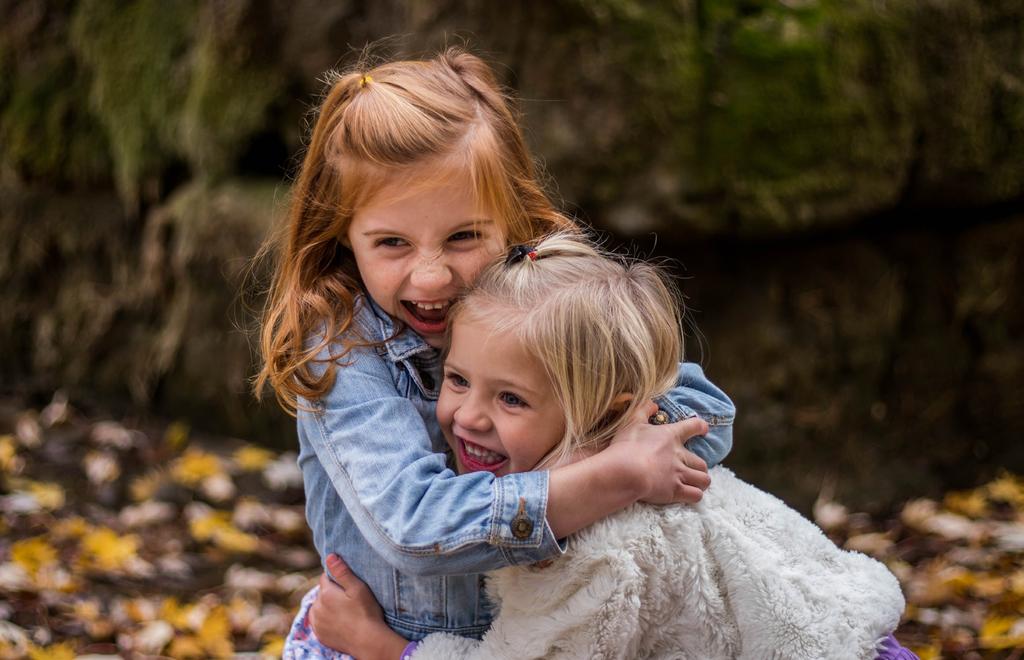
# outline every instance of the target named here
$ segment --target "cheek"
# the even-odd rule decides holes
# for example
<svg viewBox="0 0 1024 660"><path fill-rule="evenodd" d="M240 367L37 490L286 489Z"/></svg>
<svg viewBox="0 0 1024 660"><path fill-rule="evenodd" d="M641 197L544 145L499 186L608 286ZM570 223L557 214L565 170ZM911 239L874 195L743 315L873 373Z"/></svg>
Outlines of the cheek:
<svg viewBox="0 0 1024 660"><path fill-rule="evenodd" d="M439 396L435 411L435 415L443 431L447 432L451 425L453 418L455 407L453 397L448 393L446 388L443 386Z"/></svg>
<svg viewBox="0 0 1024 660"><path fill-rule="evenodd" d="M498 252L493 252L489 249L481 248L466 255L465 259L461 261L458 270L461 278L465 284L472 285L482 270L494 259Z"/></svg>

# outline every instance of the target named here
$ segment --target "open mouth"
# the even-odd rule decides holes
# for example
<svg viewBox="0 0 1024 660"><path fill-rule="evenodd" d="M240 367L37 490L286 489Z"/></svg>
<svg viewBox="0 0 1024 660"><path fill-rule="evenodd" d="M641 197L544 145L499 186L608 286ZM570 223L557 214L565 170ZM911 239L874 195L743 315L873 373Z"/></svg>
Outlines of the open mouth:
<svg viewBox="0 0 1024 660"><path fill-rule="evenodd" d="M414 301L404 300L400 302L407 312L407 320L414 330L421 334L439 334L445 332L447 325L447 314L451 304L451 300L432 302Z"/></svg>
<svg viewBox="0 0 1024 660"><path fill-rule="evenodd" d="M484 471L495 472L505 466L510 461L508 457L457 436L460 462L467 471Z"/></svg>

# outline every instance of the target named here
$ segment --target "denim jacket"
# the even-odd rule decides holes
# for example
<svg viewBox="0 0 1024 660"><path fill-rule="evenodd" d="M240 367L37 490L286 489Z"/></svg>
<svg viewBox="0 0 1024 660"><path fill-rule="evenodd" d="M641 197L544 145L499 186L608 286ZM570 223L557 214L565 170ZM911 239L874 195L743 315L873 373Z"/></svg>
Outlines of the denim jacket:
<svg viewBox="0 0 1024 660"><path fill-rule="evenodd" d="M548 471L536 471L496 477L487 471L458 475L446 466L446 444L434 415L441 382L441 355L408 328L393 338L394 321L366 296L358 300L354 323L361 339L384 342L379 346L355 348L339 363L333 388L318 401L301 401L298 415L299 465L303 471L307 518L320 557L336 552L373 591L391 628L412 640L440 631L477 638L488 629L492 617L482 589L481 572L506 566L540 561L563 551L546 521ZM657 403L674 419L699 415L711 425L708 435L690 440L688 447L711 465L719 463L730 450L734 407L728 397L705 378L699 366L687 362L680 366L678 386ZM511 529L515 518L521 536L523 514L531 521L532 533L519 539Z"/></svg>

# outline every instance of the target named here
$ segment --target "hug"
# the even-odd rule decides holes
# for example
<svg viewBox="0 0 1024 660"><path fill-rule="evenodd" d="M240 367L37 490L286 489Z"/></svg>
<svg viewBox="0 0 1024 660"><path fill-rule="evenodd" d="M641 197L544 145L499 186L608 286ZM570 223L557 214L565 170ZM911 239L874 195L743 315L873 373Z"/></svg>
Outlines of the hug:
<svg viewBox="0 0 1024 660"><path fill-rule="evenodd" d="M295 187L262 331L263 366L257 385L270 384L283 405L297 416L308 523L329 574L304 600L285 647L284 657L429 658L913 658L891 638L905 606L898 582L883 565L863 555L841 550L798 513L719 466L732 446L733 403L684 355L678 295L658 267L600 250L544 193L509 100L482 59L450 49L431 60L394 62L334 77L321 105Z"/></svg>

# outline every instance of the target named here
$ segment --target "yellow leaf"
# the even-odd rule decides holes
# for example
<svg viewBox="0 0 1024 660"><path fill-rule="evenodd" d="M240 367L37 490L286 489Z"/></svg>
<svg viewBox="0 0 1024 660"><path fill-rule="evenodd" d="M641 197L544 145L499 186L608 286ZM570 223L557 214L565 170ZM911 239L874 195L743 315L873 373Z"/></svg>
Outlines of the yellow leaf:
<svg viewBox="0 0 1024 660"><path fill-rule="evenodd" d="M943 502L945 508L952 512L964 515L973 518L985 518L988 514L988 501L981 489L967 491L953 492L946 495Z"/></svg>
<svg viewBox="0 0 1024 660"><path fill-rule="evenodd" d="M93 528L82 516L72 516L61 520L52 527L51 533L55 538L60 540L69 539L77 539L82 537L89 533Z"/></svg>
<svg viewBox="0 0 1024 660"><path fill-rule="evenodd" d="M58 554L55 548L43 537L39 536L16 542L11 546L11 558L13 562L23 568L31 577L35 577L43 567L57 562Z"/></svg>
<svg viewBox="0 0 1024 660"><path fill-rule="evenodd" d="M260 654L265 657L276 658L282 657L284 647L285 639L283 636L277 635L269 635L265 644L260 650Z"/></svg>
<svg viewBox="0 0 1024 660"><path fill-rule="evenodd" d="M190 628L188 618L191 608L189 605L182 606L175 597L168 597L161 603L160 612L160 618L166 621L179 630L186 630Z"/></svg>
<svg viewBox="0 0 1024 660"><path fill-rule="evenodd" d="M174 479L185 486L195 486L205 479L223 472L220 459L213 454L196 449L188 449L172 466L171 474Z"/></svg>
<svg viewBox="0 0 1024 660"><path fill-rule="evenodd" d="M132 559L136 557L139 543L137 535L120 535L108 528L100 528L86 535L82 540L82 554L81 558L87 567L96 568L106 571L115 571L124 566Z"/></svg>
<svg viewBox="0 0 1024 660"><path fill-rule="evenodd" d="M227 611L224 606L220 605L213 608L205 618L197 633L197 640L210 657L230 657L234 651L230 638L230 626Z"/></svg>
<svg viewBox="0 0 1024 660"><path fill-rule="evenodd" d="M230 518L228 512L218 511L212 511L207 514L190 520L190 530L193 537L198 541L203 542L211 540L218 530L230 525Z"/></svg>
<svg viewBox="0 0 1024 660"><path fill-rule="evenodd" d="M179 635L171 642L170 646L167 650L167 655L172 658L204 658L208 656L198 641L195 637L188 635Z"/></svg>
<svg viewBox="0 0 1024 660"><path fill-rule="evenodd" d="M31 647L28 651L29 658L32 660L73 660L77 656L72 642L63 642L45 647Z"/></svg>
<svg viewBox="0 0 1024 660"><path fill-rule="evenodd" d="M12 435L0 435L0 471L7 473L14 473L19 472L22 462L17 455L17 448L15 440Z"/></svg>
<svg viewBox="0 0 1024 660"><path fill-rule="evenodd" d="M971 590L976 597L983 598L995 598L1008 592L1009 583L1007 578L997 575L992 576L983 576L978 578L973 585Z"/></svg>
<svg viewBox="0 0 1024 660"><path fill-rule="evenodd" d="M229 552L242 553L251 553L257 550L259 542L256 536L243 532L233 527L220 530L214 535L214 543L220 548Z"/></svg>
<svg viewBox="0 0 1024 660"><path fill-rule="evenodd" d="M99 602L95 600L87 600L77 601L73 606L72 610L75 618L80 621L89 622L97 621L102 614Z"/></svg>
<svg viewBox="0 0 1024 660"><path fill-rule="evenodd" d="M993 616L985 620L979 633L978 642L982 648L991 649L1004 649L1024 646L1024 619L1018 619L1010 617Z"/></svg>
<svg viewBox="0 0 1024 660"><path fill-rule="evenodd" d="M234 452L233 459L235 463L240 470L248 472L261 470L275 458L275 454L269 450L251 445L247 445Z"/></svg>
<svg viewBox="0 0 1024 660"><path fill-rule="evenodd" d="M925 647L918 646L916 647L910 647L910 650L916 654L919 658L919 660L941 660L941 643L934 643Z"/></svg>
<svg viewBox="0 0 1024 660"><path fill-rule="evenodd" d="M253 535L243 532L232 525L229 513L222 511L213 511L208 514L194 519L190 521L190 531L196 540L202 542L211 541L214 545L230 552L250 553L255 551L258 547L258 538Z"/></svg>
<svg viewBox="0 0 1024 660"><path fill-rule="evenodd" d="M49 510L55 510L63 507L65 500L65 492L59 485L52 483L34 482L29 485L29 491L36 499L43 508Z"/></svg>
<svg viewBox="0 0 1024 660"><path fill-rule="evenodd" d="M1006 502L1013 505L1018 508L1024 507L1024 481L1017 477L1008 473L1004 473L1000 477L986 485L985 489L992 500Z"/></svg>
<svg viewBox="0 0 1024 660"><path fill-rule="evenodd" d="M176 451L184 447L188 440L190 430L188 424L179 421L169 425L164 434L164 442L172 449Z"/></svg>
<svg viewBox="0 0 1024 660"><path fill-rule="evenodd" d="M137 502L140 502L152 499L158 490L164 484L164 474L158 470L154 470L144 475L137 477L131 482L130 489L132 499Z"/></svg>
<svg viewBox="0 0 1024 660"><path fill-rule="evenodd" d="M21 478L15 479L13 478L9 480L12 488L29 494L33 498L40 508L48 510L55 510L61 508L65 502L65 494L63 488L57 484L48 482L39 482Z"/></svg>

